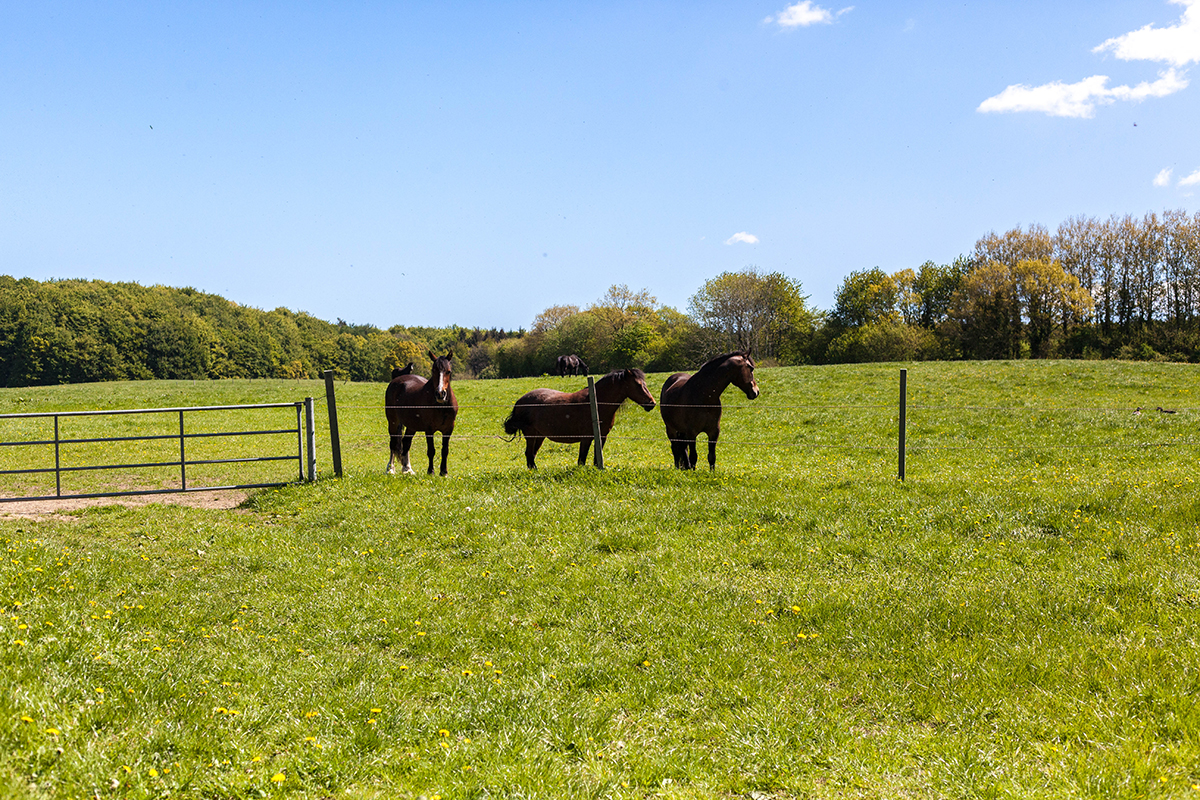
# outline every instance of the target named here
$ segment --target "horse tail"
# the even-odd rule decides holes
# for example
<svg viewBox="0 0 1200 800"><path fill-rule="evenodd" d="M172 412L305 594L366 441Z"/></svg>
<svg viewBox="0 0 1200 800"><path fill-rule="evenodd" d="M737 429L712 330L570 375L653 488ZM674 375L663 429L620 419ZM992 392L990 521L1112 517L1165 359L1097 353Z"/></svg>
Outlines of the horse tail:
<svg viewBox="0 0 1200 800"><path fill-rule="evenodd" d="M528 422L528 412L521 406L515 406L513 410L503 424L504 431L514 439L521 433Z"/></svg>

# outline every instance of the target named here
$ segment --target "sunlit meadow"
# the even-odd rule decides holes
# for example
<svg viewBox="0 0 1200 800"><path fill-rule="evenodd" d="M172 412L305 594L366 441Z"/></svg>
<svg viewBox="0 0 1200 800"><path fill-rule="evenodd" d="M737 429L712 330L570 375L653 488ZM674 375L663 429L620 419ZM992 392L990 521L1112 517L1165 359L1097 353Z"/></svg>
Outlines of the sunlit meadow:
<svg viewBox="0 0 1200 800"><path fill-rule="evenodd" d="M525 470L522 442L501 439L501 423L516 396L538 385L577 389L582 378L457 382L461 412L447 477L383 475L388 455L380 385L337 384L345 476L332 478L322 383L285 381L153 382L0 390L0 412L318 400L319 481L255 493L235 511L165 505L90 508L25 518L0 503L0 689L0 797L1022 797L1200 797L1200 536L1200 499L1196 498L1200 372L1191 365L1099 362L999 362L759 369L762 396L752 402L729 390L716 472L676 473L658 414L626 406L605 452L606 471L574 467L575 447L544 446L536 473ZM897 481L898 367L909 367L907 480ZM9 465L44 456L0 449ZM122 487L170 479L122 476ZM424 473L424 442L416 443L413 464ZM279 464L279 480L293 480L295 465ZM31 488L10 478L4 493ZM666 375L649 376L655 395Z"/></svg>

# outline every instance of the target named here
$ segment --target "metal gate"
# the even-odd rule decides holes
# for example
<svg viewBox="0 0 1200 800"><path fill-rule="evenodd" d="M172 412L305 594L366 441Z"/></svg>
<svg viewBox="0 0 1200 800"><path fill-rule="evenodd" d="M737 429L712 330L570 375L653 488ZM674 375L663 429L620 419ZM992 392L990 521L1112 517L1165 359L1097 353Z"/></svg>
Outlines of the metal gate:
<svg viewBox="0 0 1200 800"><path fill-rule="evenodd" d="M188 466L276 461L296 461L298 480L305 480L305 444L308 452L308 481L315 478L313 399L286 403L94 411L0 414L0 420L45 418L53 420L53 438L21 441L0 441L0 455L10 448L53 446L54 466L0 469L0 475L41 474L55 473L55 495L0 497L1 502L174 493L226 489L266 488L285 485L291 481L240 483L202 486L188 485ZM63 473L103 470L127 470L146 467L179 467L179 487L123 491L107 491L64 494L62 490ZM63 438L60 434L60 419L72 417L138 415L170 414L178 416L178 431L167 434L74 438ZM73 445L157 440L178 440L178 460L100 464L64 464L64 451ZM185 427L185 415L209 412L274 408L295 408L295 427L251 430L188 433ZM296 436L296 451L285 455L266 455L240 458L188 459L188 442L198 438L264 436Z"/></svg>

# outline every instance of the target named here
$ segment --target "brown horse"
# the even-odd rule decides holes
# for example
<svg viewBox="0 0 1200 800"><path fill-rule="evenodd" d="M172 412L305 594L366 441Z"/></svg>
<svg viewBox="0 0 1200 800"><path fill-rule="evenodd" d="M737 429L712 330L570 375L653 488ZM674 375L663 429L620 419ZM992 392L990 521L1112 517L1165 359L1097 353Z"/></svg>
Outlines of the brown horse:
<svg viewBox="0 0 1200 800"><path fill-rule="evenodd" d="M433 432L442 432L440 475L447 476L447 462L450 438L453 432L458 406L451 384L451 354L439 357L430 352L429 356L433 363L432 375L429 380L413 374L401 374L394 377L387 388L385 396L385 408L390 438L390 456L387 468L387 474L394 474L394 462L399 455L403 474L413 474L409 459L409 453L415 431L425 431L429 463L428 474L433 474L435 449Z"/></svg>
<svg viewBox="0 0 1200 800"><path fill-rule="evenodd" d="M721 404L720 396L731 383L744 392L750 400L759 396L759 389L753 375L755 364L748 352L735 351L707 361L695 374L677 373L667 377L660 394L660 412L665 424L676 467L680 469L695 469L697 464L696 440L699 433L705 433L708 441L708 462L711 469L715 469L717 443L720 431Z"/></svg>
<svg viewBox="0 0 1200 800"><path fill-rule="evenodd" d="M533 389L517 400L511 413L504 423L504 429L509 435L524 434L526 441L527 468L536 469L535 456L545 440L563 443L579 443L579 465L584 465L593 440L589 395L586 387L571 394L546 388ZM655 402L646 385L644 373L636 368L611 372L595 382L602 446L613 426L616 412L627 398L649 411L654 408Z"/></svg>

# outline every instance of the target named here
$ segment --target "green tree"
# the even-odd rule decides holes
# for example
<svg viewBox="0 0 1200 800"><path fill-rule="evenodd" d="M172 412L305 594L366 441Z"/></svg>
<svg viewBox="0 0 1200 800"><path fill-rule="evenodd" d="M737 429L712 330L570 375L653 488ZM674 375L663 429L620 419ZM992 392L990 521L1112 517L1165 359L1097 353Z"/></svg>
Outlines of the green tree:
<svg viewBox="0 0 1200 800"><path fill-rule="evenodd" d="M728 350L747 350L757 357L779 359L794 363L806 360L817 317L809 308L800 283L778 272L762 273L752 266L738 272L725 272L705 282L689 302L690 315L698 327L708 332L709 357Z"/></svg>

